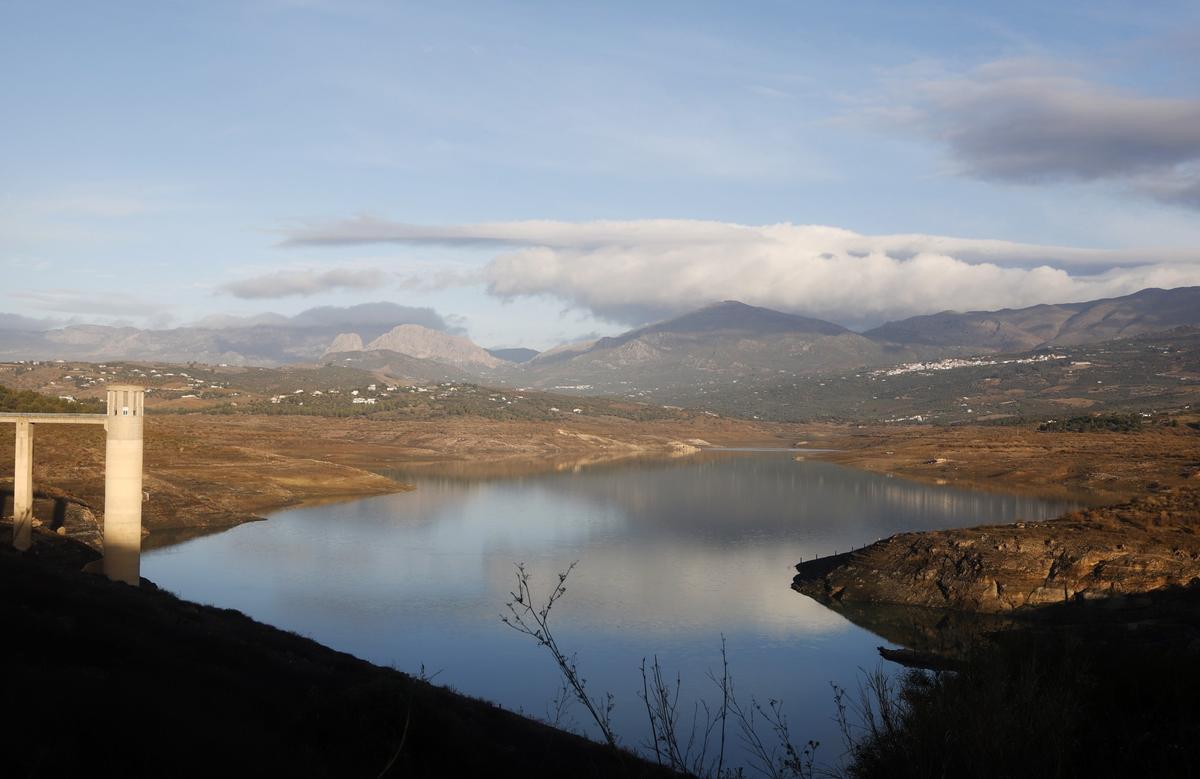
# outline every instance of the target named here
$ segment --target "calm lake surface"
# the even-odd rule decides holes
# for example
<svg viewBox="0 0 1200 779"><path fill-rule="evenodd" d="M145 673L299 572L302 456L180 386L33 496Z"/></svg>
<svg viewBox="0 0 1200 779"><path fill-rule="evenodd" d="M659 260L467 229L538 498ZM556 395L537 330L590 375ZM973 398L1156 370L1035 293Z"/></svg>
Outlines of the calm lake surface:
<svg viewBox="0 0 1200 779"><path fill-rule="evenodd" d="M422 471L393 473L418 487L413 492L277 513L270 519L146 554L142 574L181 597L231 608L377 663L416 673L423 667L440 683L543 719L561 683L545 650L500 623L519 560L532 572L534 593L548 593L558 572L579 561L552 619L560 645L573 651L591 690L616 695L615 721L625 744L641 745L646 731L639 663L655 653L668 671L682 675L684 700L717 695L706 673L719 670L721 636L725 639L738 698L782 699L797 741L821 740L817 758L834 763L843 752L832 718L831 681L856 690L860 671L880 665L876 647L885 642L789 588L796 561L856 547L896 532L1053 517L1075 504L926 485L820 462L794 460L791 452L723 452L661 462L639 462L522 476L435 475ZM577 728L596 734L580 706L571 711Z"/></svg>

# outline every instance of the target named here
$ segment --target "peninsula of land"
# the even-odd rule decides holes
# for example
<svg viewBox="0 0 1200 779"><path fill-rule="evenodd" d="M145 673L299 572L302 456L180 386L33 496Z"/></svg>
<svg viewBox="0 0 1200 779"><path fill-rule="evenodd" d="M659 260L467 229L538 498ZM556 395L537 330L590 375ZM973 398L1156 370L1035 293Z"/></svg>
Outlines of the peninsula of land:
<svg viewBox="0 0 1200 779"><path fill-rule="evenodd" d="M1021 489L1074 498L1090 506L1050 521L974 528L965 516L963 529L899 534L852 552L818 560L799 562L793 588L819 600L910 605L987 612L1000 612L1074 599L1126 594L1188 584L1200 574L1200 432L1188 424L1147 426L1132 432L1049 432L1029 426L886 429L857 429L838 438L841 450L827 455L832 460L928 481Z"/></svg>

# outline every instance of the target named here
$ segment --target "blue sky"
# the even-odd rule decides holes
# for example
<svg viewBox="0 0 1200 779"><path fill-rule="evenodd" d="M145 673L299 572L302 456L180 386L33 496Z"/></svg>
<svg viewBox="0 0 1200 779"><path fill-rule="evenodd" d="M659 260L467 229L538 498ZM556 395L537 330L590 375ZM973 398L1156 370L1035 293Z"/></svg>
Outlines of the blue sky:
<svg viewBox="0 0 1200 779"><path fill-rule="evenodd" d="M0 2L0 274L0 311L38 319L178 326L215 314L295 313L314 306L383 301L433 308L484 346L544 346L730 297L863 326L882 319L948 308L994 307L1119 294L1149 285L1200 284L1200 7L1193 3L643 3L155 2Z"/></svg>

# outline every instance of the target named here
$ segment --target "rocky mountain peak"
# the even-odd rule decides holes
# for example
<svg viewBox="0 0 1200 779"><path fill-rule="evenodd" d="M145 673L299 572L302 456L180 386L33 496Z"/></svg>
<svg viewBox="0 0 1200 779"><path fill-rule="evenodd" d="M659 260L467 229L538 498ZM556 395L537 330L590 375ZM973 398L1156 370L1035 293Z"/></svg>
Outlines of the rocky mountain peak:
<svg viewBox="0 0 1200 779"><path fill-rule="evenodd" d="M414 324L404 324L396 327L367 344L365 350L388 350L414 357L422 358L464 367L485 368L494 368L504 363L465 337L453 335Z"/></svg>
<svg viewBox="0 0 1200 779"><path fill-rule="evenodd" d="M360 335L356 333L341 333L336 336L328 348L326 349L325 354L348 352L360 352L364 350L364 346L363 341Z"/></svg>

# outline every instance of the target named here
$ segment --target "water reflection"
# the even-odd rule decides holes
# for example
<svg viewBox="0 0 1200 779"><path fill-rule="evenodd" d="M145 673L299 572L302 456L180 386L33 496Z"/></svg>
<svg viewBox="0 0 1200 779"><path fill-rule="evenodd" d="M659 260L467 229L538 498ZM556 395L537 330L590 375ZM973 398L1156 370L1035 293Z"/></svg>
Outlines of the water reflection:
<svg viewBox="0 0 1200 779"><path fill-rule="evenodd" d="M699 457L498 478L414 471L395 474L418 487L414 492L281 513L268 521L150 553L145 558L146 576L185 597L234 608L369 659L414 671L422 665L444 671L438 681L537 715L558 689L553 669L531 643L500 625L498 617L513 585L513 562L522 561L533 571L535 589L550 587L554 573L580 559L555 618L562 645L574 648L595 689L612 691L618 698L617 725L634 744L645 730L636 699L638 662L652 652L705 692L705 672L716 665L721 634L726 635L739 691L786 699L797 734L833 742L828 681L854 685L857 668L875 666L877 637L789 588L796 560L854 547L902 530L1051 517L1070 506L1065 503L924 485L820 462L795 462L789 454L706 454Z"/></svg>
<svg viewBox="0 0 1200 779"><path fill-rule="evenodd" d="M467 465L452 475L399 470L388 473L403 481L420 482L424 504L417 514L443 520L442 500L460 502L469 496L497 500L514 497L535 514L545 501L593 516L608 514L621 519L652 516L632 529L640 536L702 537L706 543L758 544L765 535L803 542L808 556L859 546L895 532L926 526L958 526L988 521L1046 518L1076 504L923 484L821 462L794 462L780 455L742 456L708 454L685 460L650 460L563 475L542 473L498 479L473 475ZM797 521L802 519L801 537L797 536Z"/></svg>

